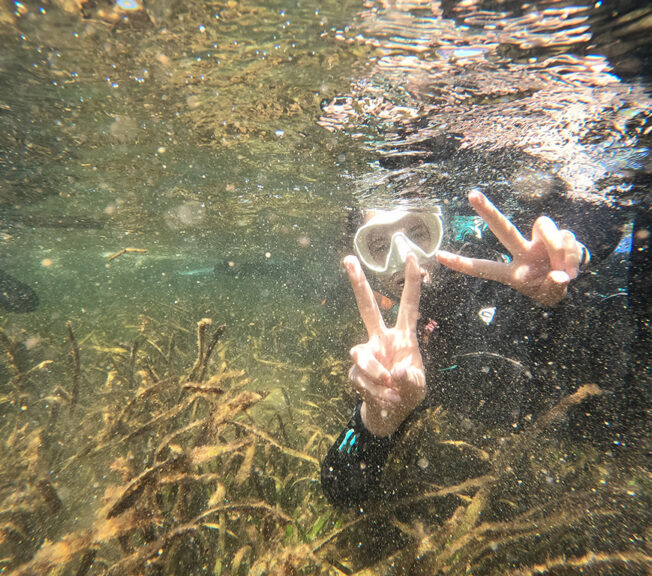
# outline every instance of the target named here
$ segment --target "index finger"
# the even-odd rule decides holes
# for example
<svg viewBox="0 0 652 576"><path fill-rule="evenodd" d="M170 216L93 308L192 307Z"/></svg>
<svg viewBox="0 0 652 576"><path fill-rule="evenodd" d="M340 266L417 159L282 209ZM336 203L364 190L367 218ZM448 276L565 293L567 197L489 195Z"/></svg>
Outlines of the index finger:
<svg viewBox="0 0 652 576"><path fill-rule="evenodd" d="M416 326L418 318L418 314L421 286L421 275L415 254L410 254L407 259L405 271L405 282L402 293L397 320L396 327L400 330L411 330L416 331Z"/></svg>
<svg viewBox="0 0 652 576"><path fill-rule="evenodd" d="M384 321L381 314L371 288L361 267L358 258L352 255L346 257L343 262L353 289L360 315L370 338L375 335L382 333L385 327Z"/></svg>
<svg viewBox="0 0 652 576"><path fill-rule="evenodd" d="M481 259L470 258L443 251L438 251L437 256L440 263L455 271L475 277L497 281L508 285L512 285L513 279L512 266L505 263Z"/></svg>
<svg viewBox="0 0 652 576"><path fill-rule="evenodd" d="M521 234L519 230L496 207L486 196L476 190L469 193L468 198L474 209L482 219L486 222L490 229L496 236L501 243L507 248L512 255L519 255L524 253L528 250L529 243Z"/></svg>

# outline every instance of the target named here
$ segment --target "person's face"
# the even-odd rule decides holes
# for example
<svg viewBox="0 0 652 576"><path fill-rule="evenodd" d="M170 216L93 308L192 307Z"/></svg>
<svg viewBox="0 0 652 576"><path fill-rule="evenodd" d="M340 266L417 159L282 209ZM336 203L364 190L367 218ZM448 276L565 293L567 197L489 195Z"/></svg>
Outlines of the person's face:
<svg viewBox="0 0 652 576"><path fill-rule="evenodd" d="M406 217L394 226L372 230L368 235L367 244L369 252L373 259L380 262L384 261L392 246L392 235L398 232L403 232L415 245L427 247L439 240L433 240L430 230L421 218L416 217L412 218ZM400 297L405 280L405 269L403 267L391 274L373 274L383 289L393 296ZM429 283L433 274L439 266L435 260L420 265L423 282ZM373 210L364 212L363 218L365 225L375 216L380 212Z"/></svg>

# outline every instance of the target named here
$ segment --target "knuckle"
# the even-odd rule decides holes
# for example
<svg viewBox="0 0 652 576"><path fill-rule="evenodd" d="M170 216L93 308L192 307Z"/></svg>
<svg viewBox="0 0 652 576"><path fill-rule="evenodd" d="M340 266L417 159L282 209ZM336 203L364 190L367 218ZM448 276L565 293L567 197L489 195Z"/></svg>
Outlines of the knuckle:
<svg viewBox="0 0 652 576"><path fill-rule="evenodd" d="M363 351L363 345L359 344L350 349L350 357L356 362L358 358Z"/></svg>
<svg viewBox="0 0 652 576"><path fill-rule="evenodd" d="M557 230L557 227L553 220L546 216L539 216L534 223L534 227L539 230L548 232L552 230Z"/></svg>

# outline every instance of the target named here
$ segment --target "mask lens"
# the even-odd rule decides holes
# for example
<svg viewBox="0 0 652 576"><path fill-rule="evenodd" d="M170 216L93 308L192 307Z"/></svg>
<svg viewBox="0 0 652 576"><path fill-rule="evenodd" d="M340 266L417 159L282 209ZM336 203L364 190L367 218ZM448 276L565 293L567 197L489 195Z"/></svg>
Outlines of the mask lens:
<svg viewBox="0 0 652 576"><path fill-rule="evenodd" d="M393 230L388 227L380 226L374 229L371 229L365 239L370 260L376 265L381 266L383 265L391 248Z"/></svg>
<svg viewBox="0 0 652 576"><path fill-rule="evenodd" d="M411 214L406 217L404 224L404 232L406 236L410 241L421 249L425 253L431 252L434 246L432 240L431 231L428 225L420 215Z"/></svg>

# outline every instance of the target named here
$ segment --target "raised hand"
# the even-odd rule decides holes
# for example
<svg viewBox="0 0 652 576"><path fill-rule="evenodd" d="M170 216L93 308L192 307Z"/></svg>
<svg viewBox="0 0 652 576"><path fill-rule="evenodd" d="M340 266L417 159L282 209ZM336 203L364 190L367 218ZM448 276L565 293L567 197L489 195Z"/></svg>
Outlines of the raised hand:
<svg viewBox="0 0 652 576"><path fill-rule="evenodd" d="M357 258L353 256L346 256L344 262L356 299L359 311L369 337L368 342L353 347L350 353L354 363L349 373L349 378L362 399L361 418L366 428L376 436L386 436L394 432L407 417L425 398L426 386L424 369L416 333L421 285L421 273L415 256L411 253L406 260L405 281L395 328L386 327L371 288Z"/></svg>
<svg viewBox="0 0 652 576"><path fill-rule="evenodd" d="M456 271L477 277L497 281L509 286L544 305L554 305L564 298L570 281L577 277L585 249L576 239L574 234L567 230L560 230L550 218L543 216L538 218L533 225L531 241L524 238L516 227L480 192L474 191L469 194L469 200L474 209L483 219L499 240L512 255L512 261L507 263L464 257L445 251L440 251L437 256L440 263Z"/></svg>

